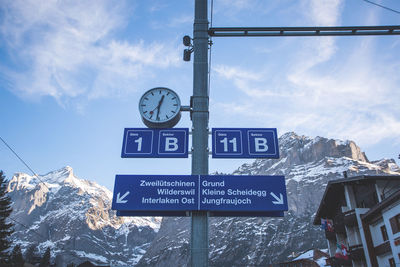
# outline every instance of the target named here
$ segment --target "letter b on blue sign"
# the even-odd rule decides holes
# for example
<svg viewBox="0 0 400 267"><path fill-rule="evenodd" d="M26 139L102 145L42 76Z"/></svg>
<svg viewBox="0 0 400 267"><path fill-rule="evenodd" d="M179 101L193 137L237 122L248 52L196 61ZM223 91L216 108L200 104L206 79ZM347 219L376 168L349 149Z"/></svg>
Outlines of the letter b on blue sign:
<svg viewBox="0 0 400 267"><path fill-rule="evenodd" d="M184 130L160 130L159 135L159 148L158 152L162 155L162 154L167 155L169 154L174 155L185 154L187 149L186 146L186 136L187 132Z"/></svg>
<svg viewBox="0 0 400 267"><path fill-rule="evenodd" d="M278 152L276 150L277 148L277 144L275 144L275 137L274 139L275 132L270 130L250 130L248 131L248 135L249 147L248 145L250 155L259 156L263 156L274 155Z"/></svg>

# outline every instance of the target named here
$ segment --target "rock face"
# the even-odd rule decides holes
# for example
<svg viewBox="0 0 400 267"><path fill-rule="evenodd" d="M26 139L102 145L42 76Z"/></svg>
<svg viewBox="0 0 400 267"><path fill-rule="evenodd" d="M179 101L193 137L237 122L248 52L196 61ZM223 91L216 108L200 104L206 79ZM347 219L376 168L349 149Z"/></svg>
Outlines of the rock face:
<svg viewBox="0 0 400 267"><path fill-rule="evenodd" d="M14 203L12 217L16 221L15 225L14 242L20 244L24 252L30 245L35 245L41 254L50 246L53 258L59 255L58 262L71 263L80 263L87 259L95 263L107 263L116 266L187 266L190 258L190 217L172 217L159 218L119 217L111 209L111 192L95 183L77 178L69 166L36 178L20 172L14 175L8 185L8 191ZM329 180L343 178L343 171L347 172L348 176L380 174L400 175L400 169L392 159L386 159L370 162L366 156L354 142L329 139L318 137L314 139L292 133L287 133L279 138L281 159L275 160L256 160L251 164L244 164L235 171L234 175L285 175L289 209L284 218L210 218L209 225L210 266L262 266L283 261L293 252L305 251L314 248L326 248L326 243L323 232L312 224L313 218Z"/></svg>
<svg viewBox="0 0 400 267"><path fill-rule="evenodd" d="M289 209L284 218L209 218L210 266L262 266L283 261L293 252L305 251L312 248L326 248L326 242L323 231L312 225L313 218L329 180L343 178L343 171L347 172L348 176L380 174L400 175L400 169L393 160L385 159L379 161L369 162L366 156L353 141L342 141L317 137L313 139L293 133L287 133L279 138L281 159L277 160L256 160L251 164L244 164L233 173L237 175L285 175ZM167 266L171 264L178 266L187 266L190 255L190 218L164 218L157 236L139 262L137 266Z"/></svg>
<svg viewBox="0 0 400 267"><path fill-rule="evenodd" d="M12 237L15 243L21 244L23 251L32 245L36 245L40 256L50 246L53 258L58 256L57 261L67 263L81 263L85 260L90 260L95 263L112 263L129 266L135 265L147 249L150 243L155 237L160 225L161 218L125 218L117 217L115 212L111 210L112 193L107 189L93 182L80 179L75 176L71 167L67 167L41 176L33 177L23 173L16 173L8 183L8 191L13 203L13 212L11 216L14 220L15 232Z"/></svg>

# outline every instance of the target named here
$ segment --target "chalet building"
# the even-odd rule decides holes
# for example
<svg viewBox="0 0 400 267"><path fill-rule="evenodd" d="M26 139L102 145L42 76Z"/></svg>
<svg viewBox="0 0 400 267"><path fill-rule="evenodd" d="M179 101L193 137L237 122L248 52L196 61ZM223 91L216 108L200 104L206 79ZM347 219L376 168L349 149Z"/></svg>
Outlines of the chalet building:
<svg viewBox="0 0 400 267"><path fill-rule="evenodd" d="M334 266L366 266L370 267L381 266L400 266L400 176L358 176L349 178L330 181L327 186L314 220L314 225L324 225L328 247L329 258L327 260L327 265Z"/></svg>

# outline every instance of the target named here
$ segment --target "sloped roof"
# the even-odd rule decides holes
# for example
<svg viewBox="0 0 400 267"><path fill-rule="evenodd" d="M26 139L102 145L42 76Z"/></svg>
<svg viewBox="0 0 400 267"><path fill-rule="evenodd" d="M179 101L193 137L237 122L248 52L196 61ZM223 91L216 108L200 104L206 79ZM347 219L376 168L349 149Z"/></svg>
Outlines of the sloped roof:
<svg viewBox="0 0 400 267"><path fill-rule="evenodd" d="M314 220L313 225L321 225L321 218L332 218L335 212L339 206L341 201L344 196L344 185L351 184L361 184L374 183L379 180L400 180L400 175L388 175L372 176L362 175L348 178L333 180L329 181L327 185L322 199Z"/></svg>

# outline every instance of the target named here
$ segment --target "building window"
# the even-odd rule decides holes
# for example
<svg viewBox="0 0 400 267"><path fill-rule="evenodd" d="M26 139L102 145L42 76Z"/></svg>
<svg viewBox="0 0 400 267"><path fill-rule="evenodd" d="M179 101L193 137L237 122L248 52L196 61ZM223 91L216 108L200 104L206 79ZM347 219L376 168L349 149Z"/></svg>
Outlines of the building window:
<svg viewBox="0 0 400 267"><path fill-rule="evenodd" d="M385 225L384 225L380 227L382 235L383 241L387 241L388 239L387 231Z"/></svg>
<svg viewBox="0 0 400 267"><path fill-rule="evenodd" d="M400 214L397 214L397 215L391 218L390 221L391 226L393 234L397 234L395 233L400 232Z"/></svg>
<svg viewBox="0 0 400 267"><path fill-rule="evenodd" d="M396 267L395 264L394 258L390 258L389 261L389 266L392 267Z"/></svg>

